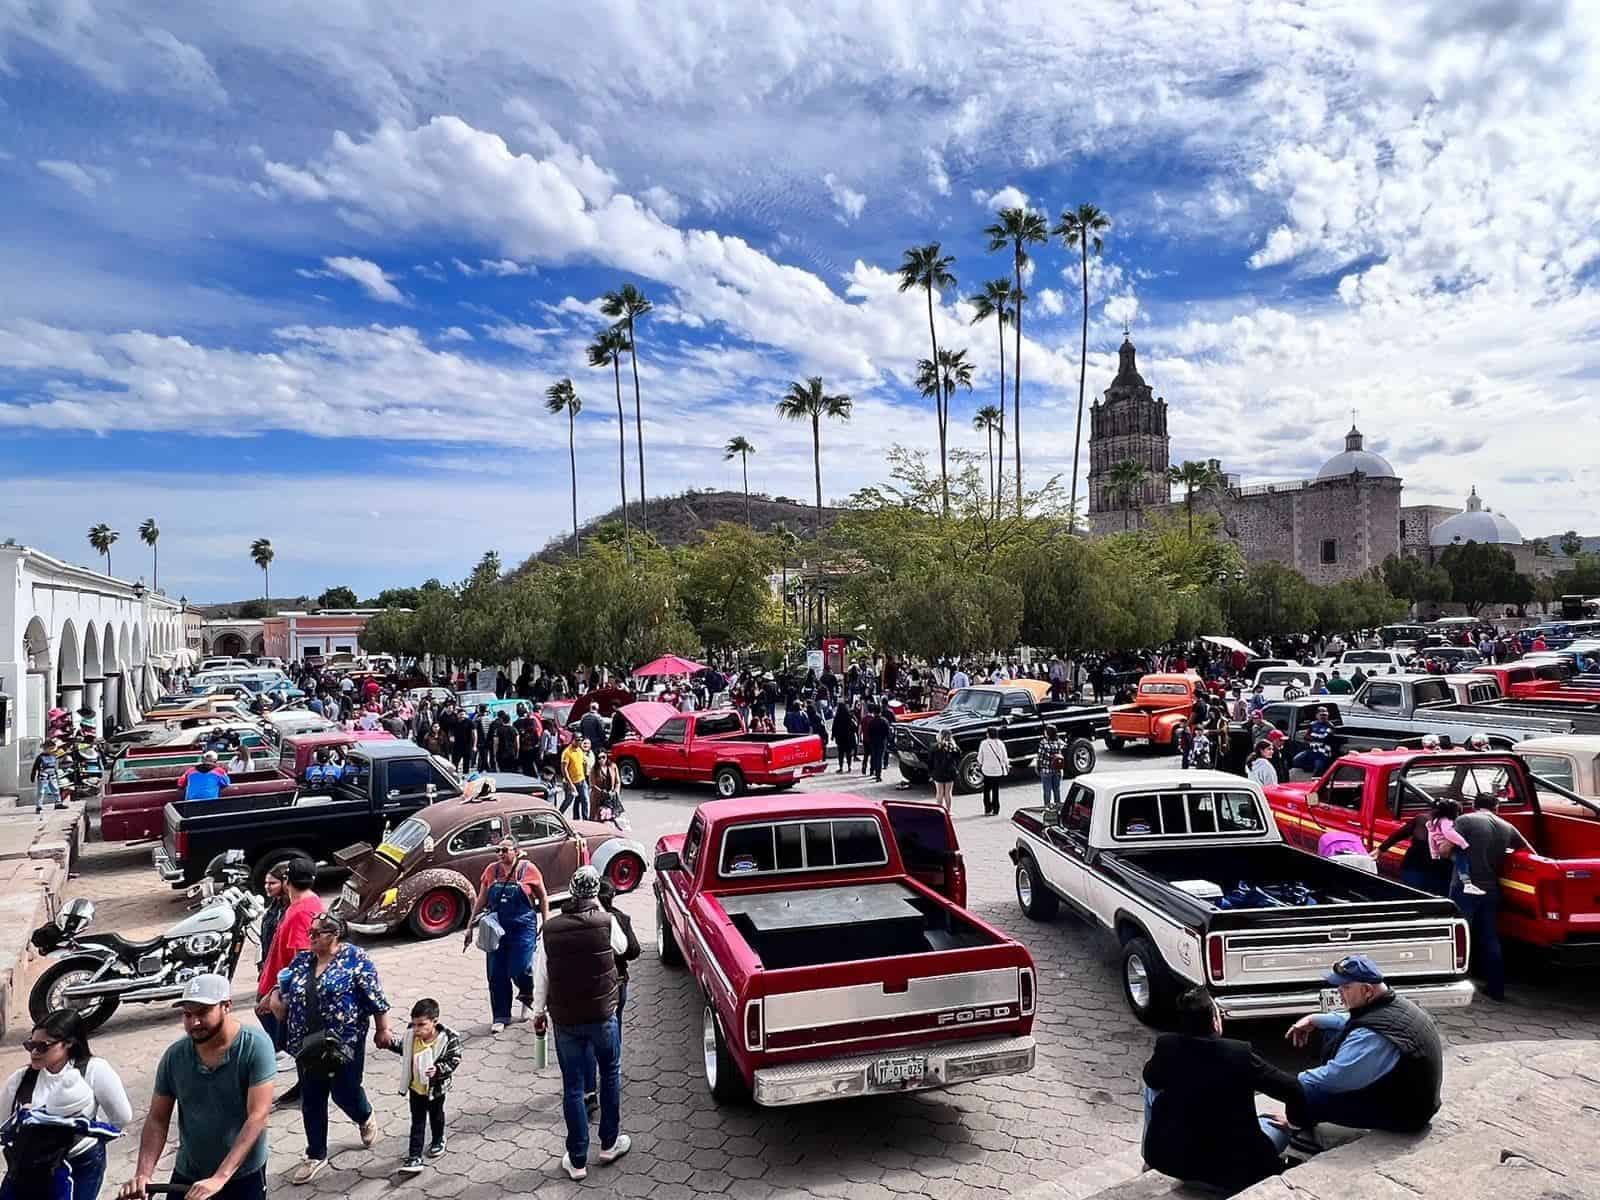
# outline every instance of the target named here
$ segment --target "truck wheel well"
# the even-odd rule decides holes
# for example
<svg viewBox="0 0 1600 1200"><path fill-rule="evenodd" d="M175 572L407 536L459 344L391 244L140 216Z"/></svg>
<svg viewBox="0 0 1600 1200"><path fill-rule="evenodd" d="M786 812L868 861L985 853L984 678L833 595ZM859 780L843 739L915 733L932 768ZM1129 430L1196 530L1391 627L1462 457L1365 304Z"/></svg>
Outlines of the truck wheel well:
<svg viewBox="0 0 1600 1200"><path fill-rule="evenodd" d="M1134 938L1143 938L1153 941L1143 925L1130 915L1120 912L1116 917L1114 927L1119 945L1125 945Z"/></svg>

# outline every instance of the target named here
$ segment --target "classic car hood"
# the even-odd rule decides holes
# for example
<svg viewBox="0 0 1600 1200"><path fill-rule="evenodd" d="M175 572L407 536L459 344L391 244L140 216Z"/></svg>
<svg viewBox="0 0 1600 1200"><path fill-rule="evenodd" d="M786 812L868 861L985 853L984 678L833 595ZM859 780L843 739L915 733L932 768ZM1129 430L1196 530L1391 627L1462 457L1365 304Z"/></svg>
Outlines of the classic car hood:
<svg viewBox="0 0 1600 1200"><path fill-rule="evenodd" d="M617 711L642 738L649 738L668 720L680 714L679 710L672 705L661 702L644 701L625 704Z"/></svg>
<svg viewBox="0 0 1600 1200"><path fill-rule="evenodd" d="M917 721L897 723L897 727L903 727L914 733L926 732L930 734L945 730L954 730L971 727L986 727L1000 722L1000 717L982 717L964 713L951 713L947 711Z"/></svg>

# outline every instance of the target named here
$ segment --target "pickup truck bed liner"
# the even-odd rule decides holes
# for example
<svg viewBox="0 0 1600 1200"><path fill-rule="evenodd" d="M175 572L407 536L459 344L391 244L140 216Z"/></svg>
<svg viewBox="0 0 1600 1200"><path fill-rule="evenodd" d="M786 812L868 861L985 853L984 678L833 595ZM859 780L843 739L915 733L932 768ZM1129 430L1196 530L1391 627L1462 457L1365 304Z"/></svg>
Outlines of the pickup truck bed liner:
<svg viewBox="0 0 1600 1200"><path fill-rule="evenodd" d="M1166 850L1118 850L1108 856L1170 883L1180 880L1201 879L1216 883L1225 893L1241 882L1258 886L1297 883L1305 884L1322 904L1350 904L1415 899L1414 893L1403 885L1376 876L1355 872L1282 844Z"/></svg>

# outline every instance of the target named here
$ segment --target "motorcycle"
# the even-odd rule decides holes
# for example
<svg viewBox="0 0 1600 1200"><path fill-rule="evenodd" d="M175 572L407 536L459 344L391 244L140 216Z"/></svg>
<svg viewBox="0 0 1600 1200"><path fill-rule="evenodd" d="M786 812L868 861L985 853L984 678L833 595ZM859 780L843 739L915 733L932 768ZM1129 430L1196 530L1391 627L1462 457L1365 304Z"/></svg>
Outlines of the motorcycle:
<svg viewBox="0 0 1600 1200"><path fill-rule="evenodd" d="M246 889L249 873L242 851L229 851L206 878L188 890L194 911L165 932L145 941L130 941L114 933L84 933L94 917L94 903L80 897L67 903L54 921L41 926L30 936L33 946L52 960L29 993L29 1013L36 1024L52 1012L64 1008L77 1009L87 1032L106 1022L123 1002L170 1002L180 997L189 978L212 972L231 978L255 924L265 911L264 901Z"/></svg>

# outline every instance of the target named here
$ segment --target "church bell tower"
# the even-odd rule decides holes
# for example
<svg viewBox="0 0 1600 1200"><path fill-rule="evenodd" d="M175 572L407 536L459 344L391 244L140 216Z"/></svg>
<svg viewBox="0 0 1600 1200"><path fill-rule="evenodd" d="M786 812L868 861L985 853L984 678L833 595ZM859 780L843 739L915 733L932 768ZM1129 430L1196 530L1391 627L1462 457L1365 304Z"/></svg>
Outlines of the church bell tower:
<svg viewBox="0 0 1600 1200"><path fill-rule="evenodd" d="M1135 506L1160 505L1170 501L1170 489L1167 479L1170 452L1165 399L1156 398L1137 370L1135 348L1126 334L1119 350L1119 370L1101 400L1091 406L1091 429L1089 441L1089 514L1122 510L1124 499L1112 489L1111 469L1120 461L1133 460L1150 472L1137 493Z"/></svg>

